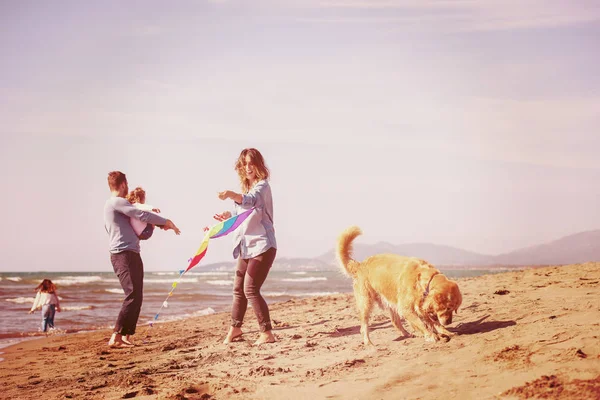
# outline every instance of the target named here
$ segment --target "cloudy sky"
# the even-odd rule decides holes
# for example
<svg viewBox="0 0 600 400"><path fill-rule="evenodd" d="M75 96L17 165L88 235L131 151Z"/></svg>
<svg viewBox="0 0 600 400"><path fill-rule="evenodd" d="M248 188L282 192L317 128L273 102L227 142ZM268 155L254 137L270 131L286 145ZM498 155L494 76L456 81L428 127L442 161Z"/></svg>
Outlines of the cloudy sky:
<svg viewBox="0 0 600 400"><path fill-rule="evenodd" d="M219 190L238 188L233 163L244 146L261 149L271 169L279 257L314 257L332 248L340 231L353 223L363 227L363 243L386 241L391 243L430 242L493 255L600 227L600 73L600 2L577 0L244 0L49 2L7 0L0 3L0 166L3 191L0 197L4 228L0 233L1 271L73 270L78 271L111 271L101 210L110 194L105 179L109 170L124 170L131 185L147 189L148 202L158 207L184 231L180 237L160 231L142 247L147 270L178 270L193 255L213 214L232 207L215 196ZM231 241L227 237L211 243L205 263L231 259Z"/></svg>

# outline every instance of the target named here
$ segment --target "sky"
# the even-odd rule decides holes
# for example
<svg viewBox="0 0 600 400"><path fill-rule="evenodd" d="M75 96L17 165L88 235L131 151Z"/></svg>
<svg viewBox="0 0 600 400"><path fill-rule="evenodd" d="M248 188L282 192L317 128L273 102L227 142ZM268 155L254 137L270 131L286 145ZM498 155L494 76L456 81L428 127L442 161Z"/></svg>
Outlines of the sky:
<svg viewBox="0 0 600 400"><path fill-rule="evenodd" d="M271 170L278 257L316 257L334 247L337 235L349 225L359 225L365 234L357 240L365 243L388 242L394 244L428 242L488 254L498 254L560 238L573 233L600 228L600 130L600 2L564 0L243 0L52 2L5 0L0 2L0 173L3 190L0 199L4 229L0 231L1 271L111 271L102 207L110 194L105 178L110 170L125 171L131 187L142 186L147 192L147 200L180 227L182 235L159 231L141 247L146 270L180 270L202 242L202 228L213 223L212 214L233 208L217 198L217 191L239 189L234 163L243 147L258 147ZM231 260L231 239L226 237L211 242L204 264Z"/></svg>

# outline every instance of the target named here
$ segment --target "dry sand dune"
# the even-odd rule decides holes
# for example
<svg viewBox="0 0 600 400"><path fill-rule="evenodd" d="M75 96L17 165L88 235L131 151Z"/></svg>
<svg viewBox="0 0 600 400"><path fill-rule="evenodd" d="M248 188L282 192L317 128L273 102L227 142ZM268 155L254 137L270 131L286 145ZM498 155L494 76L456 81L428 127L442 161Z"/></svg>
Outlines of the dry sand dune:
<svg viewBox="0 0 600 400"><path fill-rule="evenodd" d="M507 398L600 399L600 262L579 265L540 268L458 280L465 300L451 329L459 334L447 343L427 343L421 338L402 339L383 312L372 318L372 339L376 347L363 348L352 295L339 295L284 302L271 306L279 343L256 348L251 345L257 334L255 320L251 310L247 317L246 340L230 345L221 344L230 317L224 313L140 328L136 339L143 345L132 349L109 349L106 345L110 332L106 331L52 337L21 343L5 350L4 361L0 363L0 398L12 399L52 398L111 399L129 398L148 399L427 399L453 398L468 399Z"/></svg>

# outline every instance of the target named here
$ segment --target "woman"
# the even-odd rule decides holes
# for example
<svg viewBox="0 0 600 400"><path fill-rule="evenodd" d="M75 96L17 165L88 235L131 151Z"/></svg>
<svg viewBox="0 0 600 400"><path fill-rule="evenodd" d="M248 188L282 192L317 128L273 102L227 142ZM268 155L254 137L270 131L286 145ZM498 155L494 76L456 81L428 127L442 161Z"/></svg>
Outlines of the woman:
<svg viewBox="0 0 600 400"><path fill-rule="evenodd" d="M248 303L250 302L258 321L260 329L260 335L255 345L275 342L267 303L260 293L260 289L268 274L276 255L276 243L273 224L273 206L271 190L268 180L269 176L269 171L260 152L252 147L242 151L235 165L235 169L239 176L242 194L228 190L219 193L218 197L222 200L230 199L234 201L236 215L254 207L254 210L247 219L234 233L234 244L233 257L238 259L233 291L232 323L224 343L229 343L243 335L241 327ZM214 216L215 220L222 221L231 217L231 212L227 211Z"/></svg>

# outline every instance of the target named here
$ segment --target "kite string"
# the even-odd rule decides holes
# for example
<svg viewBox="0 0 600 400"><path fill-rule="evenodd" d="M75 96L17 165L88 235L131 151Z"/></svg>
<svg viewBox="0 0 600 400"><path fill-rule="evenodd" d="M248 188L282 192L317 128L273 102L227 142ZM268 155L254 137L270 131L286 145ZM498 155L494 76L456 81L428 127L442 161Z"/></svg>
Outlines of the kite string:
<svg viewBox="0 0 600 400"><path fill-rule="evenodd" d="M149 323L150 327L152 327L154 322L158 319L159 315L163 308L166 308L168 305L168 300L172 295L172 294L180 281L182 277L185 273L185 270L180 270L180 275L172 285L172 287L166 298L162 304L159 310L154 317L154 319Z"/></svg>
<svg viewBox="0 0 600 400"><path fill-rule="evenodd" d="M153 327L153 324L158 318L162 309L168 307L168 301L184 274L200 262L207 250L210 238L217 238L226 235L237 228L254 210L254 207L241 214L239 214L219 223L208 229L205 229L205 235L200 248L194 257L193 257L188 260L189 264L187 268L180 270L180 274L176 281L172 283L172 287L165 300L154 317L152 321L149 322L150 327ZM232 219L233 223L229 225L225 224ZM203 250L204 254L200 251L206 242L206 245ZM194 262L196 256L201 256L195 261ZM219 225L219 229L215 228Z"/></svg>

